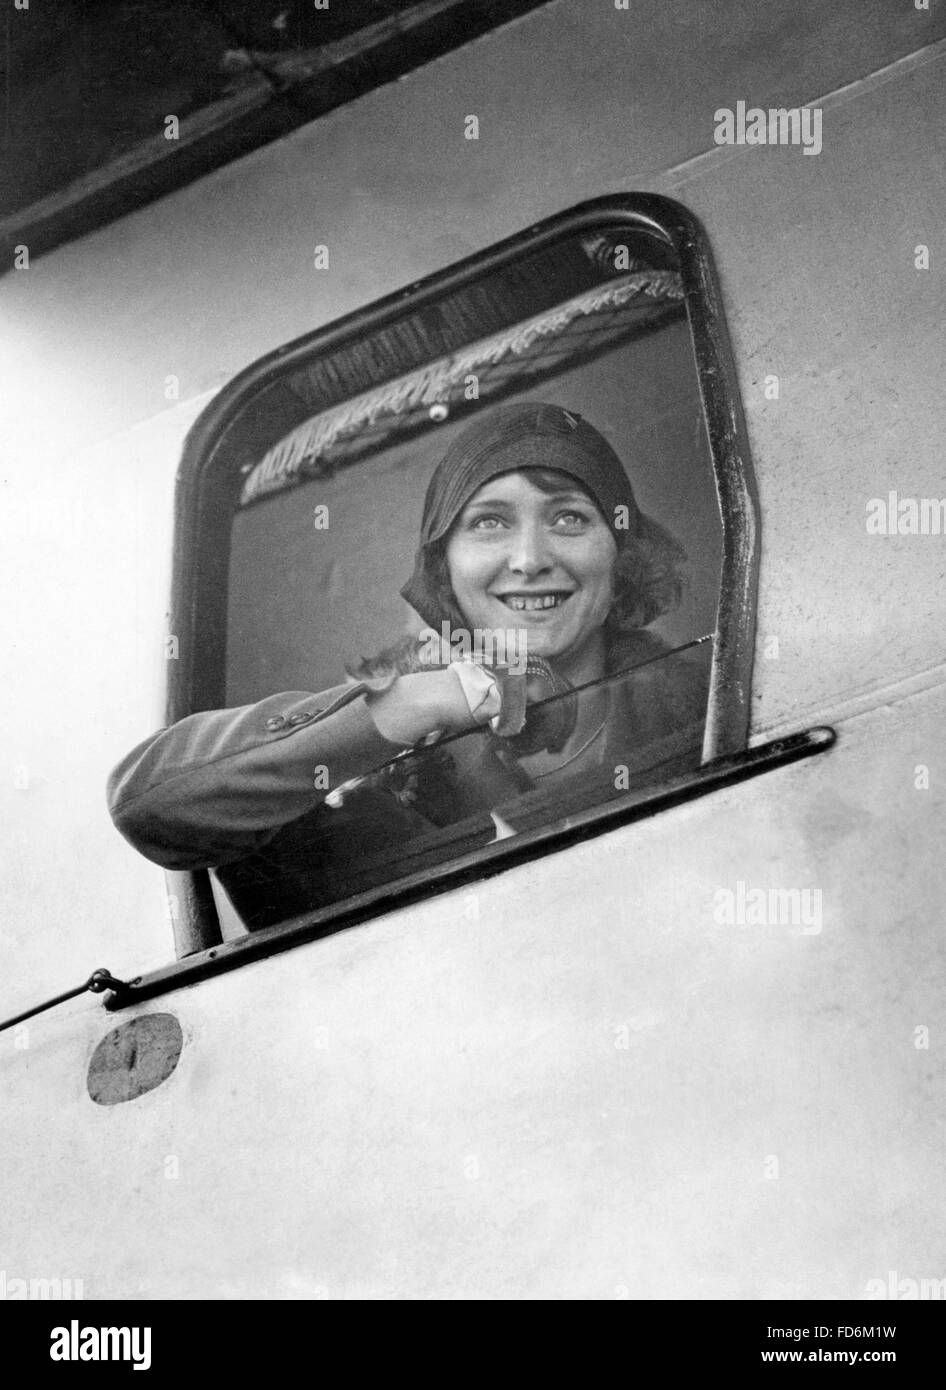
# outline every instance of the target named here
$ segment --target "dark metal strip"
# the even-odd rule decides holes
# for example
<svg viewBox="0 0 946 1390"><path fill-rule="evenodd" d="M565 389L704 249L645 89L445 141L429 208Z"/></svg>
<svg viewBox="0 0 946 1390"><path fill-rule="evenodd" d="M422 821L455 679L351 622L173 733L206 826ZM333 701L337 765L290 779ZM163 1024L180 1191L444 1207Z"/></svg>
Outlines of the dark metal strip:
<svg viewBox="0 0 946 1390"><path fill-rule="evenodd" d="M334 48L323 62L315 54L299 60L295 73L286 58L256 65L260 78L259 86L182 122L181 137L171 148L161 133L62 190L0 219L0 273L12 267L14 247L27 244L32 259L89 233L183 187L351 101L550 2L546 0L457 0L442 7L410 6L398 20L374 25L359 44L357 34ZM420 23L411 25L411 9L419 11Z"/></svg>
<svg viewBox="0 0 946 1390"><path fill-rule="evenodd" d="M240 939L211 948L135 980L126 991L106 1001L106 1009L115 1010L188 986L308 942L366 923L379 916L533 860L551 850L564 848L657 814L678 805L830 748L837 741L833 728L817 727L703 765L696 771L639 798L617 801L580 813L561 826L530 830L382 888L374 889L288 925L266 928Z"/></svg>

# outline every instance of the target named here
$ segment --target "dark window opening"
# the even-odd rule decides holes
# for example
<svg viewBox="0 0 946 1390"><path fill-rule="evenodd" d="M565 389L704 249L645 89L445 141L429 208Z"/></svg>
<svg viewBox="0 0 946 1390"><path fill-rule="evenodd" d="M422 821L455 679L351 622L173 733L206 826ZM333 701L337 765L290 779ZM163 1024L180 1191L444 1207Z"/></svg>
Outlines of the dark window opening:
<svg viewBox="0 0 946 1390"><path fill-rule="evenodd" d="M505 594L511 622L550 644L550 685L530 690L525 731L515 735L487 726L437 737L345 779L314 766L312 803L257 838L246 853L222 853L212 869L191 872L178 945L185 956L221 941L215 903L227 939L283 924L347 922L347 907L381 891L394 903L400 887L449 884L452 867L516 860L525 844L535 853L578 824L604 824L665 789L698 785L707 766L746 751L759 523L735 384L707 246L696 224L678 204L650 195L623 195L583 205L271 355L245 372L210 405L189 436L180 482L172 628L181 641L169 702L169 723L196 712L250 706L285 692L285 711L268 708L278 743L291 737L291 723L326 723L309 697L340 686L363 658L421 638L427 623L399 594L412 568L427 484L454 438L513 403L539 404L594 427L625 466L638 508L676 548L653 547L628 580L658 595L615 638L598 600L595 562L573 563L572 537L585 523L527 494L551 539L545 586L527 576L521 594ZM609 633L606 659L584 679L555 688L556 633L566 631L566 610ZM500 517L488 525L511 534L520 523ZM503 584L484 579L486 601Z"/></svg>

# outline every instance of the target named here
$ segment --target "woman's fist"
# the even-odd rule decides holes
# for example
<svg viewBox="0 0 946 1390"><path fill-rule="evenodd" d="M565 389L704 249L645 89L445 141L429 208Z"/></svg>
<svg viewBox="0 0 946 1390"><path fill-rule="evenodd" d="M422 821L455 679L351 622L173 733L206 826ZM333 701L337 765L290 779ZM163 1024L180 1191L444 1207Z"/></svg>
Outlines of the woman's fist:
<svg viewBox="0 0 946 1390"><path fill-rule="evenodd" d="M501 698L496 680L480 667L469 666L469 673L457 669L461 662L446 668L401 675L381 691L369 690L367 694L368 709L379 733L390 742L411 747L435 731L454 733L478 727L500 712Z"/></svg>

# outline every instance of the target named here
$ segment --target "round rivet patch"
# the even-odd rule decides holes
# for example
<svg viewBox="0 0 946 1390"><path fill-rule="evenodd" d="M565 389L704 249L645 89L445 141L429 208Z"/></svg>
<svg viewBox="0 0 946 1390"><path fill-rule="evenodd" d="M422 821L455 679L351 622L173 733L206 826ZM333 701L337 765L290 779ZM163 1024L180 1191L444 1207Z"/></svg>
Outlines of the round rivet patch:
<svg viewBox="0 0 946 1390"><path fill-rule="evenodd" d="M134 1099L158 1086L169 1077L176 1068L183 1046L183 1034L177 1018L167 1013L156 1013L138 1017L112 1030L98 1044L89 1063L87 1086L91 1100L101 1105L113 1105Z"/></svg>

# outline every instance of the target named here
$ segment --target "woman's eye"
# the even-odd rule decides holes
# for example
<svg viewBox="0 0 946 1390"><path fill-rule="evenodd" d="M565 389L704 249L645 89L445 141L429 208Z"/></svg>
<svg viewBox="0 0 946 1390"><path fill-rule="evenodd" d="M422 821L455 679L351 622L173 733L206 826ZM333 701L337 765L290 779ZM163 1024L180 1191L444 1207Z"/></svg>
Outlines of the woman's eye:
<svg viewBox="0 0 946 1390"><path fill-rule="evenodd" d="M586 529L591 524L592 518L586 513L569 509L555 514L551 523L552 529L572 533ZM506 528L511 524L509 520L497 514L483 514L469 519L468 530L475 533L493 533Z"/></svg>

